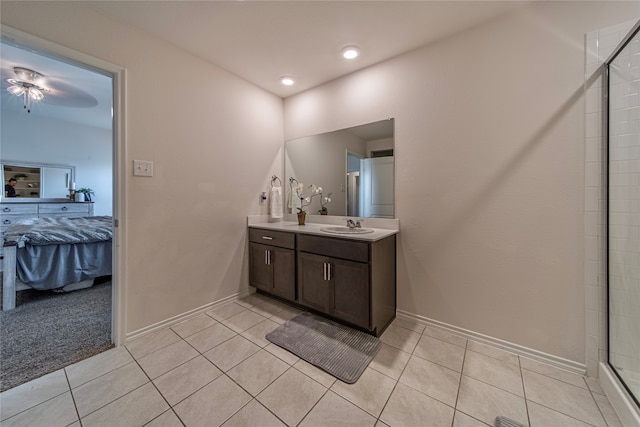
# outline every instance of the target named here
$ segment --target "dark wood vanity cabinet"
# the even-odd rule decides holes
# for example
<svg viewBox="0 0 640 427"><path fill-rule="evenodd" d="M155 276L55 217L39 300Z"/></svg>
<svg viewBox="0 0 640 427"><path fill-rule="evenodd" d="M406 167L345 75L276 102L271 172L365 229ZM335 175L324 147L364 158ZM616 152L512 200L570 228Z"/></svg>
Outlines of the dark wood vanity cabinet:
<svg viewBox="0 0 640 427"><path fill-rule="evenodd" d="M258 289L291 301L295 301L295 270L296 266L295 259L295 234L290 233L256 229L249 229L250 284Z"/></svg>
<svg viewBox="0 0 640 427"><path fill-rule="evenodd" d="M395 264L395 235L375 242L361 241L301 234L298 238L297 246L298 258L297 288L298 292L298 303L322 312L328 315L365 329L377 335L394 319L396 307Z"/></svg>

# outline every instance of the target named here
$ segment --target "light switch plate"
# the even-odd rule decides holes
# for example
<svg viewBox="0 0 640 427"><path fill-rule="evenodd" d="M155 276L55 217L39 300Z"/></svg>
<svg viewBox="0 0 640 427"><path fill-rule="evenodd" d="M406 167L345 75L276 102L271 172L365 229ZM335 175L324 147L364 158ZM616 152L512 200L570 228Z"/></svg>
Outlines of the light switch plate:
<svg viewBox="0 0 640 427"><path fill-rule="evenodd" d="M151 161L138 160L134 160L134 168L133 172L134 176L140 176L153 177L153 162Z"/></svg>

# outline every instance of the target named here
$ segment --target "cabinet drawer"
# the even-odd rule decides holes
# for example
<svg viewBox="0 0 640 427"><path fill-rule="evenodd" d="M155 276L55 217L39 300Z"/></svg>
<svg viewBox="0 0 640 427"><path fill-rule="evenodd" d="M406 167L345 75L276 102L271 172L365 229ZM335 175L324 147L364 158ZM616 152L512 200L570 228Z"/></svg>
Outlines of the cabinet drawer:
<svg viewBox="0 0 640 427"><path fill-rule="evenodd" d="M252 242L275 246L292 249L295 249L295 234L286 232L266 230L267 229L259 229L249 228L249 240Z"/></svg>
<svg viewBox="0 0 640 427"><path fill-rule="evenodd" d="M0 213L3 217L6 214L27 214L33 216L37 216L38 210L38 204L5 204L1 205Z"/></svg>
<svg viewBox="0 0 640 427"><path fill-rule="evenodd" d="M3 232L10 226L23 219L29 218L31 217L30 216L24 215L3 215L0 222L0 230ZM31 218L35 218L37 216L32 216Z"/></svg>
<svg viewBox="0 0 640 427"><path fill-rule="evenodd" d="M88 214L89 210L88 205L83 203L51 203L47 204L39 204L39 212L40 216L47 216L48 214L52 214L81 213Z"/></svg>
<svg viewBox="0 0 640 427"><path fill-rule="evenodd" d="M298 236L298 250L317 254L327 256L361 262L369 262L369 246L368 242L352 241L339 238L334 238L315 236L302 234Z"/></svg>

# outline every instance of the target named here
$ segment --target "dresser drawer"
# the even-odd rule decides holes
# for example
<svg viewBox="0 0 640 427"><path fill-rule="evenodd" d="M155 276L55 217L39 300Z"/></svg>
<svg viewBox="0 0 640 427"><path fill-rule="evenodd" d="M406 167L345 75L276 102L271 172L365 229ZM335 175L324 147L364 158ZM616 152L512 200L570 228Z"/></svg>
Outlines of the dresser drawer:
<svg viewBox="0 0 640 427"><path fill-rule="evenodd" d="M298 250L315 254L344 259L361 262L369 262L369 243L360 241L352 241L339 238L334 238L300 234L298 237Z"/></svg>
<svg viewBox="0 0 640 427"><path fill-rule="evenodd" d="M21 214L25 214L29 216L37 216L38 212L38 204L34 203L30 204L2 204L0 210L0 216L8 215Z"/></svg>
<svg viewBox="0 0 640 427"><path fill-rule="evenodd" d="M38 216L34 215L31 216L27 215L2 215L0 222L0 229L3 233L10 225L14 224L20 220L30 218L35 218Z"/></svg>
<svg viewBox="0 0 640 427"><path fill-rule="evenodd" d="M82 216L81 214L88 215L89 211L89 204L81 203L41 203L39 206L39 216L49 216L53 214L59 214L59 216L65 216L65 214L77 214L73 216Z"/></svg>
<svg viewBox="0 0 640 427"><path fill-rule="evenodd" d="M295 234L286 232L266 230L267 229L261 229L249 228L249 240L252 242L275 246L292 249L295 249Z"/></svg>

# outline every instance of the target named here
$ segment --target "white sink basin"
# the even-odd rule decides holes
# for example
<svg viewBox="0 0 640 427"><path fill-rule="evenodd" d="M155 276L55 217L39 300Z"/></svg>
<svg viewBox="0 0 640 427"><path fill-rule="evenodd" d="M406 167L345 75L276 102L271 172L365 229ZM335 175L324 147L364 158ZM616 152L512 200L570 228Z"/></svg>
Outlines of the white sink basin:
<svg viewBox="0 0 640 427"><path fill-rule="evenodd" d="M339 234L360 234L371 233L375 230L371 229L361 228L351 228L344 226L333 226L329 227L324 227L319 230L330 233Z"/></svg>

